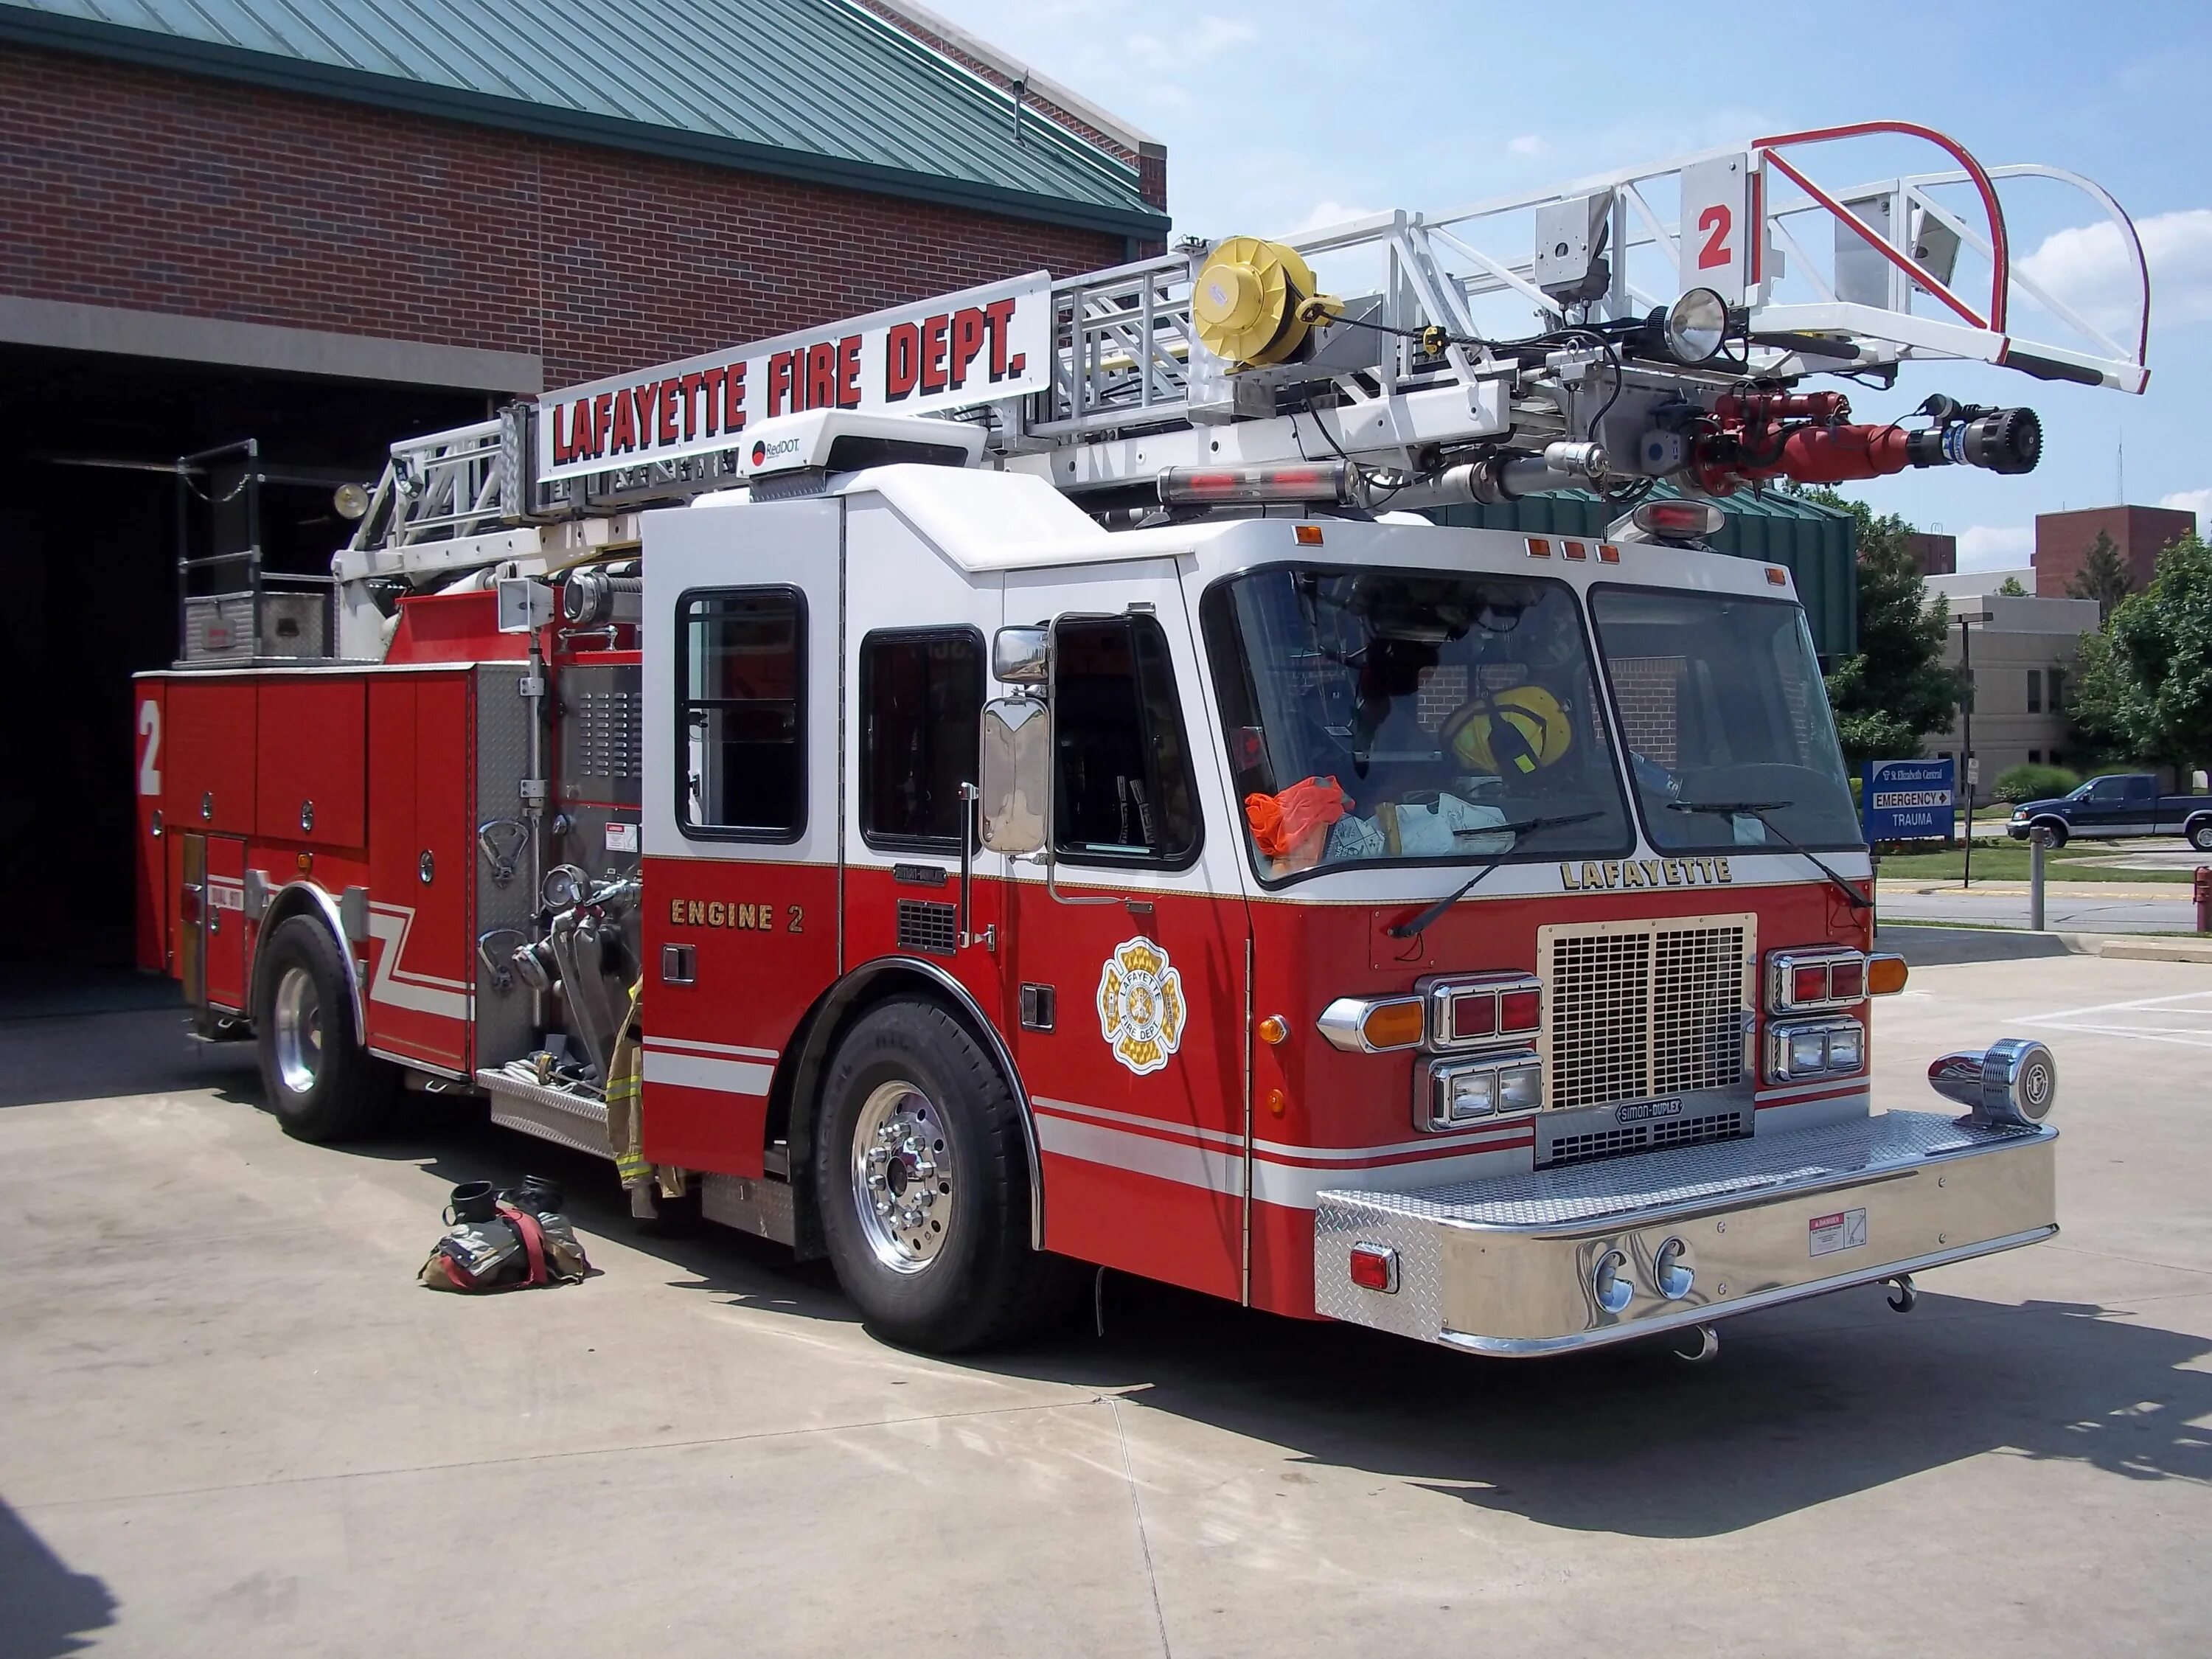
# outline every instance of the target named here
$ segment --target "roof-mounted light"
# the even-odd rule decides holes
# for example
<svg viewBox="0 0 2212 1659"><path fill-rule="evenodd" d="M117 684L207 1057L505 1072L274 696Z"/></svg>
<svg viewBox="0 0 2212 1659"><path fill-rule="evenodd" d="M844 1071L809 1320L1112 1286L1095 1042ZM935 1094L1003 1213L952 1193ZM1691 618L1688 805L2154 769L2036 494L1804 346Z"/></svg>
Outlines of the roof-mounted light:
<svg viewBox="0 0 2212 1659"><path fill-rule="evenodd" d="M1351 501L1353 480L1348 462L1339 460L1257 465L1176 467L1165 469L1158 475L1158 498L1167 506L1199 506L1323 502L1344 505Z"/></svg>
<svg viewBox="0 0 2212 1659"><path fill-rule="evenodd" d="M1721 507L1708 501L1670 499L1644 501L1634 508L1632 517L1636 527L1655 540L1687 542L1701 540L1718 532L1725 521Z"/></svg>

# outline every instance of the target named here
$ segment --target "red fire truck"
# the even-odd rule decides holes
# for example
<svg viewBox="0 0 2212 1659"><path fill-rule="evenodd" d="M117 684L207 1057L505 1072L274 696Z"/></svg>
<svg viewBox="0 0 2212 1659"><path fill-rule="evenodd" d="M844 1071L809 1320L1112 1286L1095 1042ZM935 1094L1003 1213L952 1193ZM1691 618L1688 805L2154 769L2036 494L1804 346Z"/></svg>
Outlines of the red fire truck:
<svg viewBox="0 0 2212 1659"><path fill-rule="evenodd" d="M706 1217L829 1256L854 1302L892 1340L948 1351L1001 1339L1047 1314L1091 1267L1115 1267L1291 1316L1340 1318L1491 1355L1539 1355L1674 1330L1708 1353L1720 1317L1872 1280L1909 1305L1913 1273L2055 1232L2051 1056L2019 1037L1936 1062L1943 1110L1872 1109L1868 999L1903 986L1903 963L1872 950L1870 872L1808 631L1786 568L1706 548L1732 491L1953 464L2025 471L2040 446L2034 415L1931 398L1905 420L1859 424L1818 374L1881 382L1930 357L2140 392L2144 356L2087 327L2008 261L1998 184L2021 176L2079 183L2136 246L2109 198L2055 168L1986 168L1924 129L1883 125L1790 135L1436 218L1385 214L1285 244L1240 237L1076 278L1027 277L547 395L477 425L398 444L321 589L264 580L255 549L188 565L252 572L246 591L186 591L184 661L138 682L143 958L181 978L202 1036L255 1040L278 1120L310 1140L366 1132L398 1085L486 1099L496 1121L613 1158L634 1186L696 1187ZM1412 510L1573 487L1607 500L1602 534L1541 536L1437 526ZM1936 146L1940 169L1837 191L1814 183L1810 157L1843 138ZM2018 337L2006 311L2037 304L2066 344Z"/></svg>

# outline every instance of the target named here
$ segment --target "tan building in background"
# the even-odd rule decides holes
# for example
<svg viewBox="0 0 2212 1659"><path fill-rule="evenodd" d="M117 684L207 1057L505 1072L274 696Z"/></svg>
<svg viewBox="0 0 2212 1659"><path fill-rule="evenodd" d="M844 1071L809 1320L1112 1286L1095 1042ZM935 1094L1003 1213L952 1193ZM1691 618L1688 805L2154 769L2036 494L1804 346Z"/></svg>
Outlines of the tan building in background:
<svg viewBox="0 0 2212 1659"><path fill-rule="evenodd" d="M2069 724L2062 709L2066 684L2073 673L2080 638L2100 626L2100 609L2094 601L2061 598L2008 596L1998 592L2008 575L2031 586L2038 572L2022 569L1930 577L1929 592L1948 598L1952 620L1944 653L1945 665L1955 670L1962 661L1961 617L1971 634L1971 662L1975 694L1972 713L1973 755L1981 761L1977 798L1986 800L2002 773L2021 763L2068 764ZM1927 750L1941 757L1960 758L1962 784L1966 775L1957 727L1926 738Z"/></svg>

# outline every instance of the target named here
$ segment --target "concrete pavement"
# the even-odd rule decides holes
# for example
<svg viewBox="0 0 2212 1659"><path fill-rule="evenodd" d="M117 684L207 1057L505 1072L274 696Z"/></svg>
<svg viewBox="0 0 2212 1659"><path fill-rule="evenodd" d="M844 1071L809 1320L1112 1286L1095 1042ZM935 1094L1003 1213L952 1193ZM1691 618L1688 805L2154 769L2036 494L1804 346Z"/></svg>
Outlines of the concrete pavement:
<svg viewBox="0 0 2212 1659"><path fill-rule="evenodd" d="M245 1051L194 1049L159 1011L0 1023L0 1654L328 1655L926 1652L995 1655L1629 1653L2196 1654L2212 1613L2202 1540L2212 1533L2212 1133L2200 1081L2212 1042L2212 968L2069 957L1925 967L1876 1017L1877 1074L1889 1102L1925 1107L1924 1061L1936 1049L2010 1031L2043 1033L2062 1066L2062 1239L1925 1276L1920 1310L1899 1319L1873 1288L1727 1323L1718 1361L1692 1369L1650 1346L1530 1365L1480 1362L1351 1329L1274 1320L1118 1279L1106 1287L1106 1328L963 1364L903 1355L868 1338L823 1273L730 1233L662 1240L631 1233L601 1168L425 1100L384 1140L349 1152L298 1146L264 1115ZM470 1300L412 1284L451 1182L529 1170L567 1177L600 1276L576 1288Z"/></svg>
<svg viewBox="0 0 2212 1659"><path fill-rule="evenodd" d="M2176 883L2052 882L2045 887L2045 926L2051 929L2090 933L2191 933L2195 928L2195 911L2189 886ZM1972 887L1907 879L1881 879L1876 900L1882 920L1903 922L1960 922L1995 927L2027 928L2031 911L2028 884L2021 881L1976 881Z"/></svg>

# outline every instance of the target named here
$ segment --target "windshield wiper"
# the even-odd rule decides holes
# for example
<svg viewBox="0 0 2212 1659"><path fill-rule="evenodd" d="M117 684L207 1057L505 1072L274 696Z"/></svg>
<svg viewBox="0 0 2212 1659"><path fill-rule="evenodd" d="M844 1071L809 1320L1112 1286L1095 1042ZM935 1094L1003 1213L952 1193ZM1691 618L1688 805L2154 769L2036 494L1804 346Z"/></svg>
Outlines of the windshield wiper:
<svg viewBox="0 0 2212 1659"><path fill-rule="evenodd" d="M1824 861L1795 841L1765 815L1795 805L1790 801L1707 803L1676 800L1667 803L1668 810L1686 813L1720 816L1747 816L1753 817L1786 847L1814 865L1854 908L1871 910L1873 904Z"/></svg>
<svg viewBox="0 0 2212 1659"><path fill-rule="evenodd" d="M1389 936L1401 939L1416 937L1499 866L1505 854L1502 852L1492 856L1477 872L1456 890L1439 900L1408 922L1396 924L1384 930ZM1455 836L1517 835L1586 822L1604 816L1601 810L1578 813L1547 816L1481 828L1454 830Z"/></svg>

